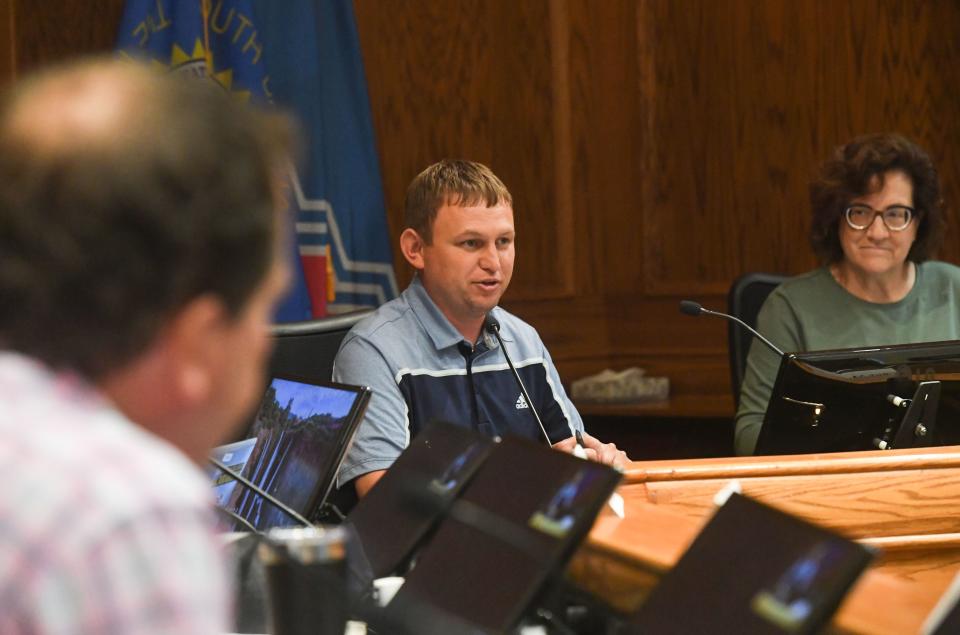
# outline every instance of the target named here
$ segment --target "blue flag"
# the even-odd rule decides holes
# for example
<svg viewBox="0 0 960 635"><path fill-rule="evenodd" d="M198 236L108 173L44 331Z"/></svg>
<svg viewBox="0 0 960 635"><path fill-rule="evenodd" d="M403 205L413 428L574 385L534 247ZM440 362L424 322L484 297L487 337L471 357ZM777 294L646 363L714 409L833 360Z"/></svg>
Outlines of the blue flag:
<svg viewBox="0 0 960 635"><path fill-rule="evenodd" d="M174 70L212 78L240 98L269 99L296 113L303 127L306 161L300 169L291 168L290 204L300 258L295 264L296 279L292 291L277 313L277 321L301 320L380 304L398 295L386 227L381 183L364 73L351 3L339 0L289 0L282 2L243 0L128 0L121 26L118 47L125 52L148 57Z"/></svg>

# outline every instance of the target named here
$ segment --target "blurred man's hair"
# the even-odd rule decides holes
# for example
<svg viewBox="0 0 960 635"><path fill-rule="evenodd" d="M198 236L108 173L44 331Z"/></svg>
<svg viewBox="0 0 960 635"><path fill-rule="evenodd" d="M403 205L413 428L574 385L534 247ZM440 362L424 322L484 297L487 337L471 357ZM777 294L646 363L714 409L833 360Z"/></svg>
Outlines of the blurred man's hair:
<svg viewBox="0 0 960 635"><path fill-rule="evenodd" d="M168 320L190 301L206 293L219 299L233 317L238 314L266 275L276 249L278 178L292 138L289 120L239 103L210 81L153 72L130 62L100 59L77 62L45 71L14 86L0 101L0 347L36 357L56 368L70 368L95 380L133 360L150 345Z"/></svg>

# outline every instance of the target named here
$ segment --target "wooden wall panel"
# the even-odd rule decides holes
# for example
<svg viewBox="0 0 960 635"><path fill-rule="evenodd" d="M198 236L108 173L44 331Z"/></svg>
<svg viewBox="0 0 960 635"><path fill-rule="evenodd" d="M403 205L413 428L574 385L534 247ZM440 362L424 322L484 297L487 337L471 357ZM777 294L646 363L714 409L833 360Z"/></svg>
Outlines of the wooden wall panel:
<svg viewBox="0 0 960 635"><path fill-rule="evenodd" d="M569 57L572 111L571 133L573 186L572 194L577 240L570 260L576 263L578 294L585 296L632 294L641 286L643 257L637 246L643 230L641 220L641 183L640 149L643 140L638 133L639 95L634 57L628 53L636 50L635 3L630 0L612 0L603 3L580 0L570 3L570 53Z"/></svg>
<svg viewBox="0 0 960 635"><path fill-rule="evenodd" d="M557 170L556 130L564 128L554 120L556 102L568 99L555 76L567 69L554 67L555 46L563 55L564 45L555 41L551 28L566 29L566 22L552 22L551 11L562 11L562 3L497 1L469 2L424 0L408 1L391 0L355 3L365 61L392 233L399 236L405 188L414 175L434 161L446 157L468 157L486 163L503 179L513 194L521 264L514 277L515 292L527 297L564 296L573 292L566 260L572 247L572 222L568 192L561 193L566 202L559 204ZM409 272L398 255L401 284L409 279Z"/></svg>
<svg viewBox="0 0 960 635"><path fill-rule="evenodd" d="M762 270L798 273L815 265L807 245L808 216L807 185L817 166L836 145L864 132L896 130L912 136L929 149L941 168L953 227L942 256L957 262L956 185L958 181L958 99L947 87L957 80L957 5L945 3L912 3L734 2L674 3L650 2L638 14L638 32L654 34L643 61L656 75L645 98L655 112L646 177L651 195L644 209L651 217L642 252L647 257L645 295L697 293L707 296L724 293L731 279L743 271ZM702 216L705 227L693 229L678 217L688 203ZM690 188L674 187L686 178Z"/></svg>
<svg viewBox="0 0 960 635"><path fill-rule="evenodd" d="M914 137L954 168L957 155L958 103L955 91L943 90L957 78L956 36L958 7L952 3L772 2L757 3L725 0L698 2L647 2L642 8L638 28L648 40L655 75L649 107L655 108L651 164L649 197L644 208L645 291L652 294L723 293L732 278L745 270L801 271L815 264L805 242L808 225L807 184L817 165L838 144L865 132L896 130ZM952 168L945 175L959 176Z"/></svg>
<svg viewBox="0 0 960 635"><path fill-rule="evenodd" d="M16 70L16 64L14 42L14 23L15 19L14 12L14 0L0 0L0 86L4 85L7 81L14 77Z"/></svg>
<svg viewBox="0 0 960 635"><path fill-rule="evenodd" d="M80 55L110 51L115 44L117 31L125 2L121 0L99 0L95 2L80 0L46 0L39 2L28 0L5 0L14 6L15 23L13 36L17 73L24 73L44 65Z"/></svg>

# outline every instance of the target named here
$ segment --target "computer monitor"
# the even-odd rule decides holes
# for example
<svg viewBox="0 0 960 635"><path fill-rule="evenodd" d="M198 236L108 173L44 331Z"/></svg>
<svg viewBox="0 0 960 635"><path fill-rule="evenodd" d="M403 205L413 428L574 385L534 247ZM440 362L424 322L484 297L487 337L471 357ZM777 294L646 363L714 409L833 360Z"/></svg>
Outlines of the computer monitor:
<svg viewBox="0 0 960 635"><path fill-rule="evenodd" d="M847 451L959 444L960 440L960 340L788 354L783 356L754 453L763 455ZM919 387L921 399L911 402ZM897 405L895 397L908 400Z"/></svg>
<svg viewBox="0 0 960 635"><path fill-rule="evenodd" d="M547 582L560 574L570 555L587 534L601 508L621 480L621 475L610 467L577 458L525 439L507 437L496 445L471 482L452 505L429 544L419 553L416 563L387 610L398 622L417 625L413 632L426 634L458 632L481 633L505 633L514 626L545 589Z"/></svg>
<svg viewBox="0 0 960 635"><path fill-rule="evenodd" d="M212 455L302 516L311 517L326 498L363 415L371 394L370 388L284 376L272 378L256 415L247 440L216 448ZM240 516L258 530L298 524L289 515L255 492L218 472L215 479L219 504L230 513Z"/></svg>

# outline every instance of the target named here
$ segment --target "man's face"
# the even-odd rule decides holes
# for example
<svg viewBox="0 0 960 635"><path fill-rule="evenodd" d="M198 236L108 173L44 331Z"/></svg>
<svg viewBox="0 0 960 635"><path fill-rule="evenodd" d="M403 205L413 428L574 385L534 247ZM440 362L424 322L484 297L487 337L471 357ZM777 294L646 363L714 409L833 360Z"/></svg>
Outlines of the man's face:
<svg viewBox="0 0 960 635"><path fill-rule="evenodd" d="M411 261L420 270L423 283L428 293L444 314L459 331L470 330L477 319L482 319L499 301L511 281L515 254L515 233L512 207L503 203L493 207L444 205L439 209L433 224L431 245L423 245L419 263Z"/></svg>

